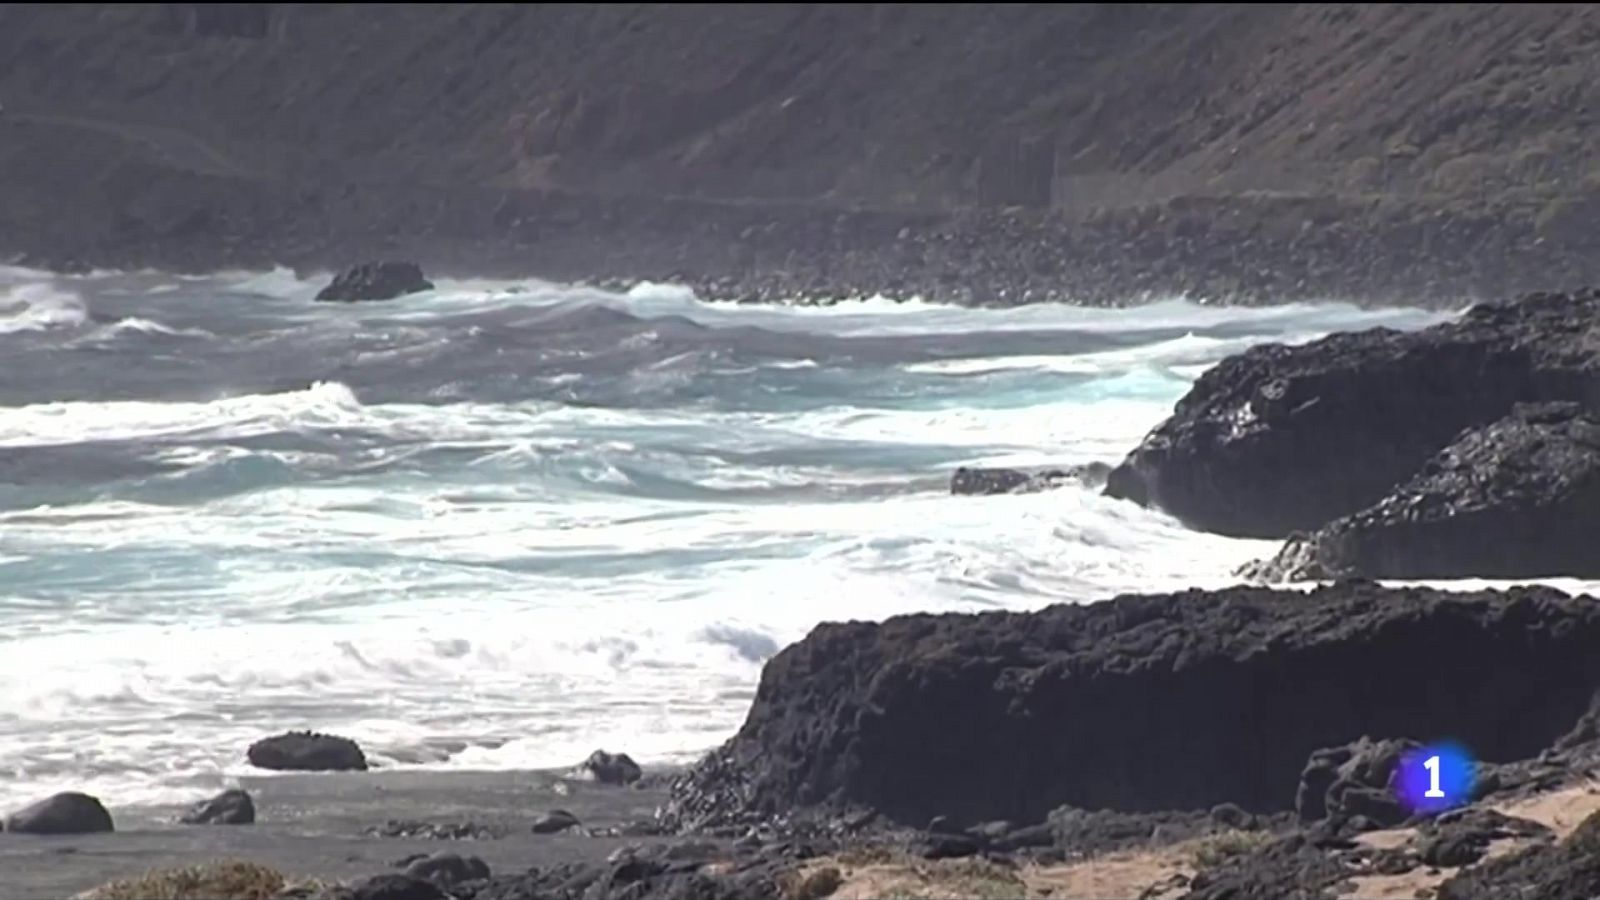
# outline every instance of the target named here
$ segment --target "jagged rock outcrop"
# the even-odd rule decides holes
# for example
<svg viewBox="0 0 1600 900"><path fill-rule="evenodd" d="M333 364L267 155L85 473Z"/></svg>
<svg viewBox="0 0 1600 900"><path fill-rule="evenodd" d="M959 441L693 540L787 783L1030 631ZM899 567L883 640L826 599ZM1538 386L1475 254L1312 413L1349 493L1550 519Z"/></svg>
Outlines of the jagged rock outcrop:
<svg viewBox="0 0 1600 900"><path fill-rule="evenodd" d="M1311 755L1301 776L1295 799L1296 814L1303 823L1329 818L1339 822L1361 815L1372 827L1391 827L1405 820L1408 815L1396 799L1393 790L1394 778L1403 754L1421 745L1405 739L1374 741L1364 736L1348 745L1317 750Z"/></svg>
<svg viewBox="0 0 1600 900"><path fill-rule="evenodd" d="M1231 535L1279 538L1312 530L1377 503L1461 433L1503 419L1520 402L1571 401L1600 412L1600 293L1591 290L1569 294L1534 294L1510 303L1479 305L1454 321L1412 333L1381 329L1337 334L1302 346L1262 345L1226 359L1202 375L1174 410L1108 477L1106 494L1163 509L1194 527Z"/></svg>
<svg viewBox="0 0 1600 900"><path fill-rule="evenodd" d="M1423 824L1418 852L1420 863L1437 867L1457 867L1474 864L1481 860L1494 841L1515 838L1546 840L1550 838L1550 829L1538 822L1507 816L1492 809L1471 807L1445 813Z"/></svg>
<svg viewBox="0 0 1600 900"><path fill-rule="evenodd" d="M316 301L333 302L347 302L385 300L434 289L434 284L425 278L420 267L416 263L385 261L364 263L340 273L316 295Z"/></svg>
<svg viewBox="0 0 1600 900"><path fill-rule="evenodd" d="M675 782L664 820L679 828L742 823L806 810L874 809L894 820L919 827L938 814L956 826L1001 819L1034 823L1059 806L1126 811L1205 809L1229 801L1250 812L1288 811L1309 754L1369 734L1459 739L1489 762L1530 757L1574 727L1600 680L1600 659L1591 650L1600 633L1600 603L1542 588L1473 593L1385 589L1371 582L1345 581L1304 594L1252 588L1122 598L1090 605L1055 606L1030 614L914 615L871 623L824 624L767 663L752 709L740 733Z"/></svg>
<svg viewBox="0 0 1600 900"><path fill-rule="evenodd" d="M1462 872L1443 883L1437 894L1439 900L1499 900L1510 897L1536 897L1540 900L1587 900L1600 895L1600 813L1591 815L1563 840L1485 862Z"/></svg>
<svg viewBox="0 0 1600 900"><path fill-rule="evenodd" d="M1487 426L1468 431L1422 465L1418 473L1370 507L1337 520L1307 536L1292 538L1273 560L1247 568L1249 573L1268 581L1364 577L1384 579L1586 577L1600 576L1600 418L1572 402L1517 406L1512 414Z"/></svg>

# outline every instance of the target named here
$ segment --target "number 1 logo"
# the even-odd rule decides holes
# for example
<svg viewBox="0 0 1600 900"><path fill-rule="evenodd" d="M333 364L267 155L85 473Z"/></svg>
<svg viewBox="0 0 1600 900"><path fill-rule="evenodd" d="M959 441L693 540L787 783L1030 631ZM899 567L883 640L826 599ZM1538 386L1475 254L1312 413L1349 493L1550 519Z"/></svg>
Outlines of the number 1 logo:
<svg viewBox="0 0 1600 900"><path fill-rule="evenodd" d="M1424 793L1424 797L1432 799L1444 798L1445 794L1440 786L1440 758L1437 754L1428 758L1424 763L1424 767L1428 770L1430 786Z"/></svg>

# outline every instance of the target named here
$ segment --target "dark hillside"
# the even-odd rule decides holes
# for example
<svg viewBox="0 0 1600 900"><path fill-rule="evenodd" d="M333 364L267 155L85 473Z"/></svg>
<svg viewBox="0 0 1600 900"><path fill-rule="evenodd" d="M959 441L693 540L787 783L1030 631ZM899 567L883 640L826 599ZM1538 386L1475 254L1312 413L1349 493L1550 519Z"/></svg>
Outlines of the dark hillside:
<svg viewBox="0 0 1600 900"><path fill-rule="evenodd" d="M722 6L169 4L138 6L13 5L0 8L0 247L47 262L73 257L198 267L265 259L331 265L371 244L400 247L445 266L601 276L678 275L708 283L727 278L734 292L805 289L930 290L963 280L985 300L1056 286L1082 296L1185 289L1257 299L1338 292L1369 299L1439 299L1596 275L1600 163L1590 140L1600 82L1600 12L1587 5L822 5ZM1003 209L1039 251L1017 261L977 211ZM906 228L951 234L913 252L894 244Z"/></svg>

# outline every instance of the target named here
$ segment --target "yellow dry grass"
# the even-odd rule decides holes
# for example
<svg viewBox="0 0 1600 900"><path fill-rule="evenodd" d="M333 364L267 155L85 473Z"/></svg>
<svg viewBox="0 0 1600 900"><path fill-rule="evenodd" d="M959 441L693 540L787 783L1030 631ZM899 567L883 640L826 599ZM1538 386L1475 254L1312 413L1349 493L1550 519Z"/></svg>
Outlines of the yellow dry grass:
<svg viewBox="0 0 1600 900"><path fill-rule="evenodd" d="M261 864L240 860L221 860L198 865L157 869L136 877L116 880L77 895L73 900L270 900L292 883L282 873Z"/></svg>

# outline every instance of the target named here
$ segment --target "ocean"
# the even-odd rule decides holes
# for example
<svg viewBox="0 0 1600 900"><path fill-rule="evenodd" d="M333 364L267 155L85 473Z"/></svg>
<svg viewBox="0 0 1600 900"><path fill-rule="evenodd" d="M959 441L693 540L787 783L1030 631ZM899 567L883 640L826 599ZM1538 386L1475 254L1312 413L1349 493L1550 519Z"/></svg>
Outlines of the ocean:
<svg viewBox="0 0 1600 900"><path fill-rule="evenodd" d="M1276 545L1193 533L1166 516L1074 487L1029 496L951 497L948 477L957 466L1117 462L1217 359L1263 341L1300 342L1344 328L1422 328L1447 314L1329 304L1242 309L1168 301L1125 310L1042 305L1003 310L870 300L804 308L710 304L675 286L645 285L623 294L536 282L441 281L437 290L381 304L314 304L322 279L300 280L288 271L181 277L149 272L68 276L0 268L0 812L61 789L89 790L113 806L187 801L240 775L251 740L304 727L353 736L382 767L487 770L568 766L601 747L648 762L683 762L729 737L743 721L764 660L823 620L876 619L911 611L1024 609L1234 581L1231 570Z"/></svg>

